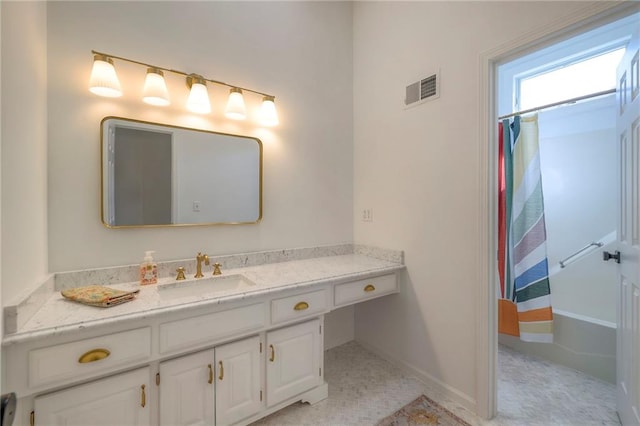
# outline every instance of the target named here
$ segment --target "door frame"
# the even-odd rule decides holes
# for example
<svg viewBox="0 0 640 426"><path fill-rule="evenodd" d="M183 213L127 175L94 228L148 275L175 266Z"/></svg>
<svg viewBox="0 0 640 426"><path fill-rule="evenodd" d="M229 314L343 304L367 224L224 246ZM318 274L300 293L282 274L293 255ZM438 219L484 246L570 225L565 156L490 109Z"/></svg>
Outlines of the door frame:
<svg viewBox="0 0 640 426"><path fill-rule="evenodd" d="M480 79L479 110L480 137L479 138L478 157L480 175L478 180L479 224L478 268L480 281L477 287L476 334L476 412L481 418L489 419L497 415L497 356L498 352L497 301L497 286L498 278L495 254L497 250L497 202L498 198L497 183L497 161L498 157L497 140L497 67L501 64L550 45L640 11L640 2L595 2L568 17L564 18L489 51L480 54L479 75Z"/></svg>

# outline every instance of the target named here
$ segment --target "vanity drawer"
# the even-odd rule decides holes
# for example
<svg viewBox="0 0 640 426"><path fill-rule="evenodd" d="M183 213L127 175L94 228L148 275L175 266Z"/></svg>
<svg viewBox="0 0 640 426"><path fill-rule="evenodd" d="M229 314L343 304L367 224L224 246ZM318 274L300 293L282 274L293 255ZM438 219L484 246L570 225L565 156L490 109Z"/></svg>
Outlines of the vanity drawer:
<svg viewBox="0 0 640 426"><path fill-rule="evenodd" d="M274 300L271 303L271 319L273 324L289 321L300 318L303 318L322 313L328 310L327 290L320 290Z"/></svg>
<svg viewBox="0 0 640 426"><path fill-rule="evenodd" d="M160 353L164 354L179 350L196 348L206 344L215 343L216 340L258 330L264 327L266 322L265 307L264 302L251 305L165 323L160 325Z"/></svg>
<svg viewBox="0 0 640 426"><path fill-rule="evenodd" d="M373 278L335 285L334 290L334 300L335 306L341 306L367 300L398 291L397 280L396 274L391 274Z"/></svg>
<svg viewBox="0 0 640 426"><path fill-rule="evenodd" d="M149 327L145 327L128 331L32 350L28 353L28 382L30 387L36 387L47 384L62 382L72 378L77 379L86 378L137 362L143 362L151 356L151 332Z"/></svg>

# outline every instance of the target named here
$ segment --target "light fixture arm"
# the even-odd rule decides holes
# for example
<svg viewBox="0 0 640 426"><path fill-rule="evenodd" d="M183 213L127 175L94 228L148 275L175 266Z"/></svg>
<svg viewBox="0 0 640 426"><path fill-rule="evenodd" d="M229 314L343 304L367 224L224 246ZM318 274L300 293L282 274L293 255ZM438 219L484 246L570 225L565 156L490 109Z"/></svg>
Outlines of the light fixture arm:
<svg viewBox="0 0 640 426"><path fill-rule="evenodd" d="M194 76L194 73L187 73L182 71L150 64L114 55L93 50L91 52L95 55L101 55L108 58L120 60L144 66L148 68L155 68L164 71L169 72L187 77ZM225 86L233 89L234 88L253 93L274 99L275 97L272 95L243 87L226 83L218 80L211 79L197 75L199 77L208 82L216 84Z"/></svg>

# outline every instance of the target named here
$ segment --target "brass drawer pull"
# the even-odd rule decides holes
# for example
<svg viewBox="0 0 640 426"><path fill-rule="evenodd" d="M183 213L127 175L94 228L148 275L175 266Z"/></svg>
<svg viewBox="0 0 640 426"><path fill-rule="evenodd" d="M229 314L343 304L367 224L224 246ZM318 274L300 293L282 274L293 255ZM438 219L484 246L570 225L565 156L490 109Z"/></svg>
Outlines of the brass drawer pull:
<svg viewBox="0 0 640 426"><path fill-rule="evenodd" d="M369 284L364 287L364 291L367 292L375 291L375 286L371 284Z"/></svg>
<svg viewBox="0 0 640 426"><path fill-rule="evenodd" d="M298 303L294 306L294 310L296 311L300 311L305 310L309 308L309 304L308 303L303 301Z"/></svg>
<svg viewBox="0 0 640 426"><path fill-rule="evenodd" d="M99 349L94 349L87 352L80 356L78 360L79 363L88 363L98 361L108 357L110 355L110 351L102 348L97 348Z"/></svg>
<svg viewBox="0 0 640 426"><path fill-rule="evenodd" d="M275 360L275 350L273 345L270 345L270 346L271 351L270 362L274 362Z"/></svg>
<svg viewBox="0 0 640 426"><path fill-rule="evenodd" d="M220 371L219 376L219 380L223 380L224 376L224 371L223 362L221 361L219 361L219 369Z"/></svg>
<svg viewBox="0 0 640 426"><path fill-rule="evenodd" d="M141 385L141 407L143 407L143 409L146 405L146 398L145 389L145 385Z"/></svg>
<svg viewBox="0 0 640 426"><path fill-rule="evenodd" d="M208 376L208 383L211 384L213 383L213 373L212 364L208 364L209 375Z"/></svg>

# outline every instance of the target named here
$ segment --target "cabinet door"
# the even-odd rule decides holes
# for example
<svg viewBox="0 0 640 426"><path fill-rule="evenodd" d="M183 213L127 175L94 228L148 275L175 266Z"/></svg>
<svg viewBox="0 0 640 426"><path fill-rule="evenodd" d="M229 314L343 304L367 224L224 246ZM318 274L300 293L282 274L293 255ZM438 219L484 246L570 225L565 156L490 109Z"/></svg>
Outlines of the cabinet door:
<svg viewBox="0 0 640 426"><path fill-rule="evenodd" d="M257 336L221 346L215 348L217 374L216 375L216 426L232 424L257 413L263 408L261 389L262 376L261 371L261 340Z"/></svg>
<svg viewBox="0 0 640 426"><path fill-rule="evenodd" d="M311 321L277 330L267 333L267 405L271 406L310 389L321 384L320 360L322 347L320 340L320 321L316 319Z"/></svg>
<svg viewBox="0 0 640 426"><path fill-rule="evenodd" d="M110 377L38 397L34 399L35 425L70 426L109 426L113 425L130 426L150 425L150 405L147 397L149 390L150 369L147 367Z"/></svg>
<svg viewBox="0 0 640 426"><path fill-rule="evenodd" d="M188 425L192 426L209 425L214 425L214 362L215 358L213 349L211 349L160 363L160 376L159 399L160 404L159 417L159 425L171 426Z"/></svg>

